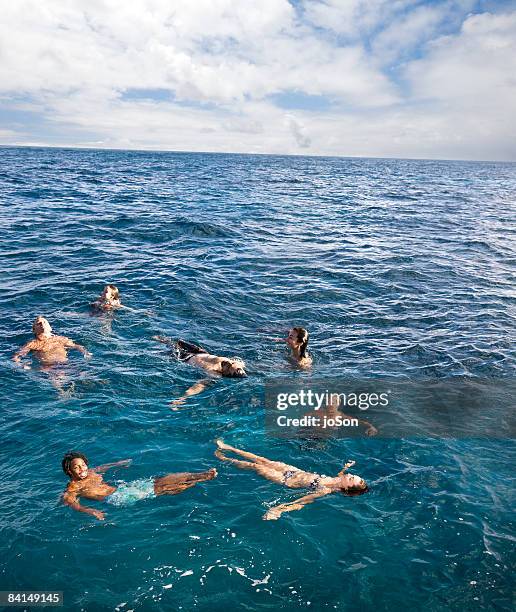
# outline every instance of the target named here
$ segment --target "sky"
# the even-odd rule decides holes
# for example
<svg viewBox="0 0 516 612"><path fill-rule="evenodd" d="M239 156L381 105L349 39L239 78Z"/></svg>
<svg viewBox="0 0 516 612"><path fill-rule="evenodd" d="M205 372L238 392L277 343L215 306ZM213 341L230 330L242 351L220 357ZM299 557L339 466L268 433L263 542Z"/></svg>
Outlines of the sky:
<svg viewBox="0 0 516 612"><path fill-rule="evenodd" d="M0 0L0 144L308 155L495 160L516 161L516 1L499 0L77 0Z"/></svg>

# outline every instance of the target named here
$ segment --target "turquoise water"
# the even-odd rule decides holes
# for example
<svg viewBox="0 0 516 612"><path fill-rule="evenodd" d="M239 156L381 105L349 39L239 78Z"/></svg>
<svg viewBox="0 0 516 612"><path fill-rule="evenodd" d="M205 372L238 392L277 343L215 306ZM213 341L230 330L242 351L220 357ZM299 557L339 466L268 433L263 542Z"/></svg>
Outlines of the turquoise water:
<svg viewBox="0 0 516 612"><path fill-rule="evenodd" d="M0 431L0 588L63 590L66 610L398 610L511 610L514 561L514 442L506 440L356 439L313 444L269 438L264 432L263 383L275 377L310 377L291 368L280 345L268 343L258 327L302 325L310 329L314 377L367 376L514 378L514 235L515 164L0 148L1 264L0 328L2 361ZM107 473L107 481L134 480L176 471L218 468L220 477L179 495L147 500L126 508L86 502L108 512L104 523L61 506L59 499L67 481L60 469L62 454L72 447L85 453L93 465L132 457L132 467ZM296 497L296 493L220 462L213 456L214 438L221 436L231 444L317 472L336 473L348 458L356 461L355 471L370 483L370 493L359 497L331 496L273 523L260 520L269 505ZM187 338L222 354L243 356L248 363L249 379L220 381L176 413L167 404L201 376L150 339L156 333ZM90 362L73 352L63 373L66 395L60 398L45 372L15 368L9 356L31 337L31 320L46 315L57 332L71 337L94 353ZM118 312L112 320L89 316L88 305L108 281L119 285L124 303L137 311Z"/></svg>

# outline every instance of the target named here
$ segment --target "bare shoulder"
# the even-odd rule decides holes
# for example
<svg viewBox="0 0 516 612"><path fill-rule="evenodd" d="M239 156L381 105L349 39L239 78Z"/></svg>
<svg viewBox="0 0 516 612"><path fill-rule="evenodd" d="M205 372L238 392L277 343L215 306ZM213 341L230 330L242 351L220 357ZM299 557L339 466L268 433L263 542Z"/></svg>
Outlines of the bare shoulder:
<svg viewBox="0 0 516 612"><path fill-rule="evenodd" d="M101 467L102 466L98 466L89 470L88 479L96 483L104 482L103 481L103 475L98 471Z"/></svg>
<svg viewBox="0 0 516 612"><path fill-rule="evenodd" d="M67 485L63 494L63 497L65 500L71 498L78 496L79 490L80 492L80 487L77 486L77 483L70 481Z"/></svg>
<svg viewBox="0 0 516 612"><path fill-rule="evenodd" d="M300 360L299 365L304 368L308 368L312 366L313 361L311 357L305 357Z"/></svg>
<svg viewBox="0 0 516 612"><path fill-rule="evenodd" d="M69 481L66 487L65 491L68 492L72 493L78 491L80 488L80 483L73 481Z"/></svg>
<svg viewBox="0 0 516 612"><path fill-rule="evenodd" d="M63 336L54 336L55 340L64 346L70 346L74 344L74 341L71 339L67 337Z"/></svg>

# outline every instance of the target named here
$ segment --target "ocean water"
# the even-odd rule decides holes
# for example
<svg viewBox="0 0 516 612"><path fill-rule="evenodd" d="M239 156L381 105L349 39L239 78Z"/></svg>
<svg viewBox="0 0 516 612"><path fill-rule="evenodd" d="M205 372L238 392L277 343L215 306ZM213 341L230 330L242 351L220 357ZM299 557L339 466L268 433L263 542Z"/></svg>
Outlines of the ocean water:
<svg viewBox="0 0 516 612"><path fill-rule="evenodd" d="M17 148L0 148L1 353L0 410L0 589L64 590L65 610L400 610L510 610L512 605L514 558L514 441L498 439L354 439L312 444L270 438L264 431L263 393L265 381L279 377L351 377L386 376L509 380L515 375L514 294L516 164ZM139 479L170 472L218 467L220 477L173 497L161 497L121 508L84 501L107 511L105 523L75 512L59 503L66 479L59 466L63 454L71 448L83 451L94 465L132 457L132 467L108 472L106 481ZM218 461L212 454L217 436L237 446L317 472L336 473L349 458L357 461L354 470L370 483L370 492L360 497L331 496L273 522L260 519L268 506L297 497L297 493ZM202 375L174 359L150 337L156 334L187 338L221 354L243 356L250 376L242 380L221 380L174 413L167 404ZM42 313L57 332L84 344L94 355L88 362L75 352L59 374L60 395L49 372L16 368L9 358L31 335L31 320ZM260 328L304 325L311 333L312 372L298 372L288 363L283 346L269 342ZM119 285L124 303L133 309L107 317L91 317L88 306L108 281Z"/></svg>

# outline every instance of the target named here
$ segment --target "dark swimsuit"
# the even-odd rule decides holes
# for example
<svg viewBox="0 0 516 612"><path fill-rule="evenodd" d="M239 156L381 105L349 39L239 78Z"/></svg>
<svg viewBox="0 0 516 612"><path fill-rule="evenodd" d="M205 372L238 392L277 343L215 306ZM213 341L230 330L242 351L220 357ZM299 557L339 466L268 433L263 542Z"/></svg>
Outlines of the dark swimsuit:
<svg viewBox="0 0 516 612"><path fill-rule="evenodd" d="M176 344L178 353L178 359L186 362L195 355L204 354L208 352L197 345L183 340L178 340Z"/></svg>
<svg viewBox="0 0 516 612"><path fill-rule="evenodd" d="M299 473L299 470L285 470L283 473L283 479L282 483L286 485L287 480L289 479L298 473ZM319 487L321 476L316 476L313 481L309 484L307 488L311 490L315 490L319 488Z"/></svg>
<svg viewBox="0 0 516 612"><path fill-rule="evenodd" d="M285 470L283 473L283 479L282 483L285 484L288 479L294 476L297 472L296 470Z"/></svg>

